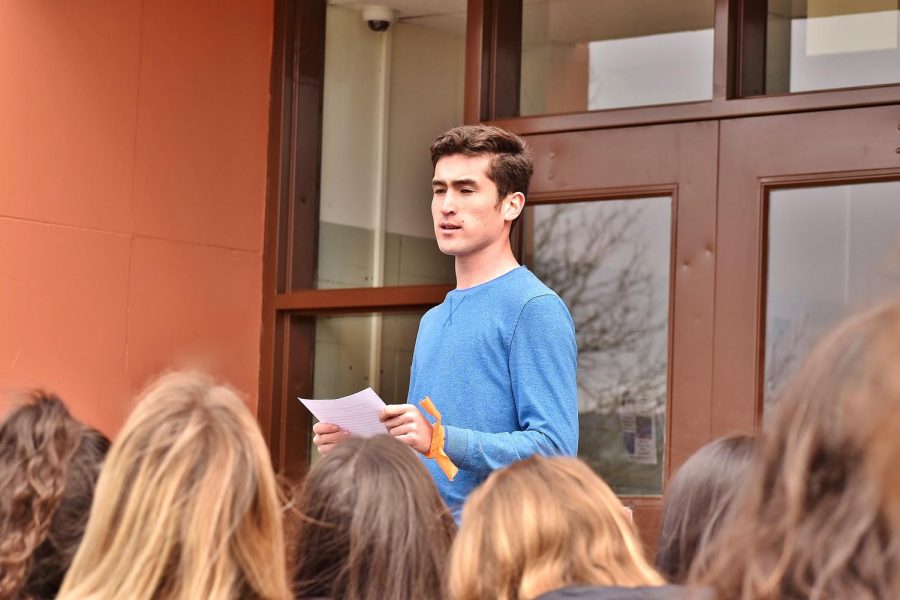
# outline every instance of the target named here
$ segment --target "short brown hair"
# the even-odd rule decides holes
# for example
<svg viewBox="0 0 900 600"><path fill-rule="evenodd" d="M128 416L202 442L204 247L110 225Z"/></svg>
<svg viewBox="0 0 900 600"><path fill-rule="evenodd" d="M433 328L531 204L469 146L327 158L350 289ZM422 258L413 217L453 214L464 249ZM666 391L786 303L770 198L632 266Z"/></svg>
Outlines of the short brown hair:
<svg viewBox="0 0 900 600"><path fill-rule="evenodd" d="M433 168L442 157L460 154L467 156L490 155L491 161L486 176L497 185L499 200L517 191L527 196L530 181L533 171L533 163L531 153L524 139L511 132L495 126L481 124L456 127L449 130L437 138L430 147Z"/></svg>
<svg viewBox="0 0 900 600"><path fill-rule="evenodd" d="M353 437L342 442L310 469L296 502L298 522L293 544L295 561L294 589L296 598L323 597L348 600L363 600L371 598L445 598L445 566L456 527L450 512L443 502L427 469L407 446L387 435L380 435L368 438Z"/></svg>

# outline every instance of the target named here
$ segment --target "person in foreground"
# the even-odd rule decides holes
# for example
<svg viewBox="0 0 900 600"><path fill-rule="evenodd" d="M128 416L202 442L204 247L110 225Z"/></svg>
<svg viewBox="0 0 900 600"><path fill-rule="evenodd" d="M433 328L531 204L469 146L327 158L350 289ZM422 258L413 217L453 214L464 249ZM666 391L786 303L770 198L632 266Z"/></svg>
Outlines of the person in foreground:
<svg viewBox="0 0 900 600"><path fill-rule="evenodd" d="M523 210L534 165L524 139L502 129L482 124L454 128L437 138L430 148L433 167L431 212L439 250L455 258L456 288L448 293L444 302L428 311L421 320L415 345L407 404L387 406L381 417L389 433L422 454L443 498L454 513L458 513L467 495L493 471L532 454L575 455L578 446L577 351L573 321L564 302L525 267L519 265L510 244L510 229ZM322 422L314 427L316 446L324 453L349 434ZM416 403L427 397L433 400L447 427L433 427ZM443 461L444 455L460 470L456 473Z"/></svg>
<svg viewBox="0 0 900 600"><path fill-rule="evenodd" d="M873 479L878 482L881 489L879 502L886 507L890 524L889 537L895 541L900 540L900 469L898 465L900 461L900 385L900 368L884 368L879 392L884 401L879 409L880 413L873 417L877 423L866 449L867 466ZM882 344L893 348L882 348L879 352L880 356L900 361L900 315L893 327L882 339ZM892 588L895 598L900 598L900 568L893 573Z"/></svg>
<svg viewBox="0 0 900 600"><path fill-rule="evenodd" d="M339 445L310 469L296 502L299 521L292 552L296 559L294 585L296 598L327 598L335 600L386 600L416 598L439 600L446 597L445 574L450 547L456 527L449 511L441 499L427 471L408 447L386 435L367 438L353 438Z"/></svg>
<svg viewBox="0 0 900 600"><path fill-rule="evenodd" d="M713 586L721 599L738 600L884 600L900 598L892 580L900 568L900 541L890 529L888 496L883 493L884 483L870 467L871 440L884 416L884 408L897 392L896 375L900 359L900 303L891 303L847 319L818 344L795 375L778 404L771 427L763 437L759 454L720 534L700 551L692 569L691 580Z"/></svg>
<svg viewBox="0 0 900 600"><path fill-rule="evenodd" d="M662 521L657 546L655 566L668 581L680 584L686 581L690 567L699 549L708 542L720 529L738 489L748 474L757 446L757 438L747 435L738 434L714 440L694 453L678 470L668 484L663 505Z"/></svg>
<svg viewBox="0 0 900 600"><path fill-rule="evenodd" d="M82 543L64 581L59 599L148 600L244 599L284 600L290 597L286 573L282 525L276 485L266 446L251 413L234 391L196 373L170 373L151 384L115 440L98 482L94 504Z"/></svg>
<svg viewBox="0 0 900 600"><path fill-rule="evenodd" d="M682 598L680 587L663 586L664 580L646 560L641 543L623 507L610 488L583 462L575 458L533 456L494 473L472 493L463 510L462 525L451 552L450 593L455 600L554 600L569 598L620 599Z"/></svg>
<svg viewBox="0 0 900 600"><path fill-rule="evenodd" d="M72 417L58 397L35 391L23 404L12 411L0 427L0 598L25 598L40 600L55 598L84 533L100 469L110 443L102 433L86 426Z"/></svg>

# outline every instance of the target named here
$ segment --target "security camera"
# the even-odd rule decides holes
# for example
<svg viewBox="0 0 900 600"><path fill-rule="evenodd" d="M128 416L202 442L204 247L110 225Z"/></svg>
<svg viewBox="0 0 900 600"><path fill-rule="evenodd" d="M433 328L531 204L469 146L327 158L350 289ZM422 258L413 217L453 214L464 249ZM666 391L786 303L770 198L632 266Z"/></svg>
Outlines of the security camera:
<svg viewBox="0 0 900 600"><path fill-rule="evenodd" d="M396 15L395 11L389 8L378 6L363 7L362 14L362 18L367 24L370 30L377 32L382 32L387 31L392 23L396 21Z"/></svg>

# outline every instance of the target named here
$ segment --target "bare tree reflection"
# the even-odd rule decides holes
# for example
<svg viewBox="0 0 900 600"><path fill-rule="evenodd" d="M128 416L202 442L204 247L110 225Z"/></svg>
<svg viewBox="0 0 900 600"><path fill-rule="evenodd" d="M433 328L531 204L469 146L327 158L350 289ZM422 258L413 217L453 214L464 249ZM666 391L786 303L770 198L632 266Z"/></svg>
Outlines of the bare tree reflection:
<svg viewBox="0 0 900 600"><path fill-rule="evenodd" d="M543 211L534 226L535 271L567 304L574 319L579 350L580 404L582 411L597 410L608 412L616 407L626 389L631 397L644 397L656 393L664 382L666 361L665 348L653 348L659 333L665 330L665 318L656 313L653 275L647 264L645 235L640 226L642 208L635 203L617 202L609 209L587 213L585 204L566 204ZM614 254L615 264L609 265Z"/></svg>
<svg viewBox="0 0 900 600"><path fill-rule="evenodd" d="M657 282L647 260L647 233L644 229L644 208L639 201L576 203L540 208L534 222L532 242L534 250L533 269L567 304L574 320L579 351L579 408L582 424L582 456L621 492L654 493L661 485L661 472L658 465L634 465L627 450L619 417L625 410L650 415L658 424L658 442L661 451L667 357L666 312L657 301Z"/></svg>

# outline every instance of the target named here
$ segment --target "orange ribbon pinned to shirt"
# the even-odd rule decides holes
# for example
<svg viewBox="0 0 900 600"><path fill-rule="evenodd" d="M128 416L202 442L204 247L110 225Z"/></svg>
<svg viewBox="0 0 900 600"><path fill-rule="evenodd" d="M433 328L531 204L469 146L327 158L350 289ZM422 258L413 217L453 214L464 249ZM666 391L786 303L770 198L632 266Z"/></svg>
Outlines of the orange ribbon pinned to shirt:
<svg viewBox="0 0 900 600"><path fill-rule="evenodd" d="M424 455L430 459L434 459L449 480L453 480L458 470L444 450L446 432L441 422L441 415L430 398L426 396L419 404L423 409L435 419L431 444L428 453Z"/></svg>

